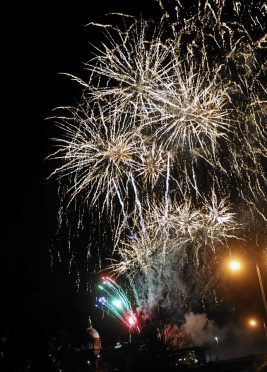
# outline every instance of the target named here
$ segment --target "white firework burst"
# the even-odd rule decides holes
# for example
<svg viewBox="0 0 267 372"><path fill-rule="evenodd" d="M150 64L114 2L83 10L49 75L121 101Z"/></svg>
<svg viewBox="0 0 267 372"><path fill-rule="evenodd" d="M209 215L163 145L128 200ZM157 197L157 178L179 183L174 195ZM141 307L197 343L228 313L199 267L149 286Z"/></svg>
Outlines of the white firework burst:
<svg viewBox="0 0 267 372"><path fill-rule="evenodd" d="M130 175L136 167L136 155L140 152L138 148L138 144L140 140L137 133L128 130L127 117L116 116L105 118L101 110L99 116L95 117L94 112L89 113L80 109L77 111L69 110L73 115L69 117L61 117L58 125L63 131L64 135L62 139L56 139L59 149L50 156L54 159L62 160L64 164L56 169L53 173L60 178L68 178L70 186L68 191L72 199L82 193L85 200L89 199L91 208L101 199L104 206L111 207L115 196L122 202L127 192L127 186L130 179Z"/></svg>
<svg viewBox="0 0 267 372"><path fill-rule="evenodd" d="M80 108L69 110L71 115L60 119L59 125L63 131L63 138L57 141L59 148L51 157L64 163L53 172L61 179L68 179L70 200L81 195L90 208L102 206L111 216L118 202L124 215L112 221L113 237L112 257L115 245L118 261L112 261L111 268L116 275L125 275L138 285L138 290L149 303L148 297L157 292L158 301L163 290L176 291L172 282L178 283L178 291L186 288L191 274L196 276L218 251L218 247L226 247L228 240L236 236L237 220L248 206L265 220L266 169L266 60L264 53L266 42L264 19L266 8L252 0L249 5L238 1L210 0L192 2L191 8L185 0L176 1L173 9L167 0L158 0L166 16L158 28L143 20L134 22L124 28L104 26L106 38L86 65L89 74L87 82L71 76L85 88ZM232 212L226 194L237 212ZM232 6L230 17L226 14ZM124 238L130 232L130 238Z"/></svg>
<svg viewBox="0 0 267 372"><path fill-rule="evenodd" d="M167 147L174 149L185 149L192 152L196 149L200 149L199 154L208 159L211 159L211 155L215 156L216 145L218 145L218 138L227 136L230 127L229 114L227 107L229 100L228 96L225 91L216 79L209 76L202 71L194 72L194 68L191 65L188 69L181 64L176 63L173 67L173 73L170 78L163 91L161 100L162 104L160 108L161 118L159 125L155 127L157 139Z"/></svg>
<svg viewBox="0 0 267 372"><path fill-rule="evenodd" d="M186 261L181 259L191 252L195 261L198 265L199 259L199 252L204 255L210 255L210 249L215 253L217 246L223 246L229 238L235 238L238 225L235 221L235 213L230 212L230 206L227 200L223 199L219 203L215 194L213 191L211 203L205 201L201 208L194 208L190 200L186 200L183 204L171 203L166 217L165 204L152 206L144 215L144 226L140 227L137 219L134 228L135 233L129 239L118 248L118 253L120 257L119 261L113 263L112 268L116 275L127 274L131 277L137 276L142 272L147 272L151 270L157 272L164 270L164 264L169 265L171 256L175 262L176 256L180 257L180 265L182 266Z"/></svg>
<svg viewBox="0 0 267 372"><path fill-rule="evenodd" d="M140 116L142 120L152 113L154 114L156 109L153 101L154 91L158 90L161 84L167 77L171 68L170 55L168 43L164 45L161 39L161 32L156 30L152 33L152 37L147 36L151 30L148 24L144 21L139 22L135 21L127 30L121 30L117 28L114 35L110 31L106 30L107 42L102 44L101 48L97 48L96 56L86 64L86 67L91 73L88 86L89 99L101 101L102 105L106 104L111 105L111 111L114 107L121 112L129 112L137 118ZM96 79L98 81L96 86L92 84Z"/></svg>
<svg viewBox="0 0 267 372"><path fill-rule="evenodd" d="M136 169L137 178L142 180L143 184L148 184L153 190L159 180L165 178L167 173L168 161L168 155L161 145L158 145L155 141L151 144L147 143L147 144L144 143L142 147L142 151L139 156L139 163Z"/></svg>

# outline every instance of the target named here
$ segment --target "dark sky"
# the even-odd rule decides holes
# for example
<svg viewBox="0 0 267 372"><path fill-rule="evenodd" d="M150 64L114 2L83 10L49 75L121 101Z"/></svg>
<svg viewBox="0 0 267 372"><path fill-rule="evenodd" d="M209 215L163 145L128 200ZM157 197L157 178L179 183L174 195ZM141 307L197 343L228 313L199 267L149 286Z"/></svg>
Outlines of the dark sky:
<svg viewBox="0 0 267 372"><path fill-rule="evenodd" d="M98 35L92 29L84 26L90 21L103 21L106 13L113 11L122 11L138 15L151 9L141 5L142 1L112 1L112 8L107 0L93 1L73 2L67 5L63 3L44 1L35 4L10 2L2 13L4 22L3 43L1 47L4 66L2 73L2 91L4 95L2 109L4 113L2 123L2 214L3 224L0 267L2 326L14 323L19 327L52 325L67 326L81 315L82 320L89 314L85 296L76 295L72 280L66 274L63 268L54 273L50 272L49 248L56 232L58 202L56 181L47 179L54 165L44 159L52 150L51 138L55 132L52 122L45 120L56 106L72 104L79 98L80 91L65 77L57 73L64 72L81 75L83 62L89 59L89 42L97 41ZM147 5L153 4L153 1L146 1Z"/></svg>
<svg viewBox="0 0 267 372"><path fill-rule="evenodd" d="M19 4L9 3L2 15L4 21L3 46L4 52L1 58L5 61L1 79L4 95L2 122L2 212L3 226L0 261L1 297L1 309L4 315L1 319L1 325L15 323L19 326L33 324L37 327L51 323L52 328L59 322L62 327L81 315L81 320L86 317L90 307L84 295L76 295L74 286L63 269L51 274L48 249L54 237L57 225L57 211L58 205L57 186L54 180L46 180L54 165L44 159L52 150L50 139L55 132L52 122L44 120L54 107L73 103L79 96L79 92L68 79L57 73L66 72L78 75L82 74L82 62L89 59L89 41L94 42L98 35L90 28L83 27L90 21L103 21L105 13L115 11L138 15L142 13L153 14L155 5L153 0L138 1L112 0L98 0L93 2L88 0L81 2L76 1L68 5L43 1L32 5L25 2Z"/></svg>

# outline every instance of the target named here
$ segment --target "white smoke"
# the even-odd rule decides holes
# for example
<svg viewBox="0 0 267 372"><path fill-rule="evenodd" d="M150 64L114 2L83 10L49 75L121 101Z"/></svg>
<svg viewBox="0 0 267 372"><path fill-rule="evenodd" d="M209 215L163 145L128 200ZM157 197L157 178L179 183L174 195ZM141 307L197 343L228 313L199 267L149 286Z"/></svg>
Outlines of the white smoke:
<svg viewBox="0 0 267 372"><path fill-rule="evenodd" d="M206 314L195 314L191 312L185 315L185 322L183 326L185 333L190 336L194 345L197 346L202 346L211 343L217 333L217 330L215 326L213 321L209 321Z"/></svg>
<svg viewBox="0 0 267 372"><path fill-rule="evenodd" d="M185 322L181 327L186 335L190 338L192 342L190 346L207 346L207 359L215 360L216 356L220 359L226 359L245 356L253 354L265 353L267 349L267 339L264 333L263 325L259 324L258 328L253 330L248 328L241 322L235 322L228 323L222 327L219 327L213 320L209 320L206 314L195 314L191 312L185 315Z"/></svg>

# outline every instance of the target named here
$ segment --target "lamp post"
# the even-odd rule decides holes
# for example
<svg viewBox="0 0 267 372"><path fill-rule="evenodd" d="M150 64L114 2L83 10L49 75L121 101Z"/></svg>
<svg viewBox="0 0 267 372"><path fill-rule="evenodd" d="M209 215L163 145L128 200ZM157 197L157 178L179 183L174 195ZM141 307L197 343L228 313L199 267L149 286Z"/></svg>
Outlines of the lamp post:
<svg viewBox="0 0 267 372"><path fill-rule="evenodd" d="M265 293L263 284L261 274L260 269L257 263L256 265L256 269L259 283L262 297L263 302L264 306L265 314L266 321L263 322L264 332L265 330L265 335L267 338L267 330L266 326L267 316L267 306L266 295Z"/></svg>
<svg viewBox="0 0 267 372"><path fill-rule="evenodd" d="M260 288L262 300L263 302L265 314L265 320L263 323L263 325L266 337L267 337L266 320L267 322L267 303L266 296L264 288L261 274L260 269L258 264L256 262L256 268L257 276ZM237 260L233 260L229 262L229 266L230 270L235 272L240 270L241 268L241 263Z"/></svg>
<svg viewBox="0 0 267 372"><path fill-rule="evenodd" d="M257 263L256 265L256 269L259 283L262 297L263 302L265 311L266 321L267 319L267 304L266 297L263 284L261 274L260 269Z"/></svg>
<svg viewBox="0 0 267 372"><path fill-rule="evenodd" d="M219 358L219 339L216 335L214 338L216 342L216 347L217 345L216 352L217 350L216 359L218 362Z"/></svg>

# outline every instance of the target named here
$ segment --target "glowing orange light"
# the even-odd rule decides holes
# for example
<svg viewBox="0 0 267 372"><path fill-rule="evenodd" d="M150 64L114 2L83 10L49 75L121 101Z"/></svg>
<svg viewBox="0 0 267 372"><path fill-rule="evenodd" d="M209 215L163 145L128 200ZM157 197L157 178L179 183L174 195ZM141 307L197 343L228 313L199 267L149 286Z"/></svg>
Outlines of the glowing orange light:
<svg viewBox="0 0 267 372"><path fill-rule="evenodd" d="M253 328L257 326L257 321L254 319L250 319L248 322L248 325L249 323L250 327L254 327Z"/></svg>
<svg viewBox="0 0 267 372"><path fill-rule="evenodd" d="M239 261L235 260L233 260L229 262L229 267L231 271L237 271L241 269L241 265Z"/></svg>

